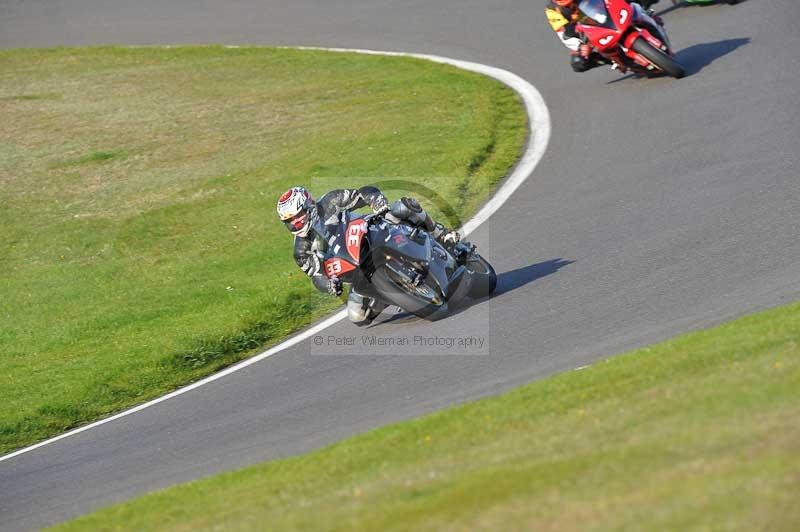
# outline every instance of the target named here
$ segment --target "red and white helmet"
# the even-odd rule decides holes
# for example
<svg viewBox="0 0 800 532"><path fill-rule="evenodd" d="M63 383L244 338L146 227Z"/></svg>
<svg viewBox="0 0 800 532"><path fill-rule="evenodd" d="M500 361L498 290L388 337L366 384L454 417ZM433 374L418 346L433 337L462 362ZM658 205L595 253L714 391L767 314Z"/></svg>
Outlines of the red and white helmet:
<svg viewBox="0 0 800 532"><path fill-rule="evenodd" d="M307 237L318 216L316 204L308 190L303 187L293 187L281 195L277 203L277 211L280 218L289 231L296 236Z"/></svg>

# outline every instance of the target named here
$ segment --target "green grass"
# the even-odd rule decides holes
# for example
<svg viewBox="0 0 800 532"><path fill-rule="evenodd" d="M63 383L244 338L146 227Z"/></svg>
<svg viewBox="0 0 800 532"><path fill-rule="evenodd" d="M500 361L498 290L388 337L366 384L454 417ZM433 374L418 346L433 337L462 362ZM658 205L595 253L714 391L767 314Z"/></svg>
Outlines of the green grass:
<svg viewBox="0 0 800 532"><path fill-rule="evenodd" d="M277 461L167 489L62 525L58 530L194 530L198 529L349 530L800 530L800 358L800 304L794 304L603 361L581 371L567 372L504 394L363 434L304 456Z"/></svg>
<svg viewBox="0 0 800 532"><path fill-rule="evenodd" d="M97 48L0 51L0 324L0 453L7 452L156 396L233 363L297 330L341 303L315 292L291 259L291 238L274 215L276 197L290 185L306 184L317 196L332 188L379 184L394 198L409 189L446 221L455 222L474 210L515 162L527 136L526 117L515 93L488 78L420 60L282 49L205 47L143 48Z"/></svg>

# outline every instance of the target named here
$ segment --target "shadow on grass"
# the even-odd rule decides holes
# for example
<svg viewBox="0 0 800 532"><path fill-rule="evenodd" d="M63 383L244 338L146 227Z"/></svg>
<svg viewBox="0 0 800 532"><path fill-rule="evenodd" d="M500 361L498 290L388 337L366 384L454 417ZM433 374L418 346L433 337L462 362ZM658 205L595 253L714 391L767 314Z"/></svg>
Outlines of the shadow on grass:
<svg viewBox="0 0 800 532"><path fill-rule="evenodd" d="M496 290L492 298L495 298L557 272L562 268L576 262L559 258L530 265L498 274L498 282ZM421 319L410 313L404 311L400 311L390 317L374 323L369 327L376 327L390 323L399 324L420 321ZM467 300L451 310L450 314L436 321L442 321L450 318L472 307L485 302L491 298L484 298L476 300Z"/></svg>

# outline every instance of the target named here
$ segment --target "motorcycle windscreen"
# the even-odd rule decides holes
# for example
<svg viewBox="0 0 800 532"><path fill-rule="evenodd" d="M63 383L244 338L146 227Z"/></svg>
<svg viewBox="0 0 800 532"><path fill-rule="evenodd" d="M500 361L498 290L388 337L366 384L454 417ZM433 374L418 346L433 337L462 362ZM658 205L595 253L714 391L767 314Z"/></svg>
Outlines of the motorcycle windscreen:
<svg viewBox="0 0 800 532"><path fill-rule="evenodd" d="M616 26L606 8L604 0L582 0L579 5L578 8L582 16L580 23L586 25L594 25L616 30Z"/></svg>

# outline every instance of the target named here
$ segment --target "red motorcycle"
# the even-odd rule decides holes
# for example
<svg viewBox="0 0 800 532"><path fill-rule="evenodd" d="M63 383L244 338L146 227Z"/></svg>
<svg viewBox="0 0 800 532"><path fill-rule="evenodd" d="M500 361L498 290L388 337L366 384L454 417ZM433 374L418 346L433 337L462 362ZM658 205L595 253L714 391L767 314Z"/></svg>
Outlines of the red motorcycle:
<svg viewBox="0 0 800 532"><path fill-rule="evenodd" d="M632 5L624 0L582 0L578 7L580 16L576 28L597 51L623 72L631 71L645 75L663 73L676 78L685 77L685 69L676 61L667 36L663 28L658 24L638 5Z"/></svg>

